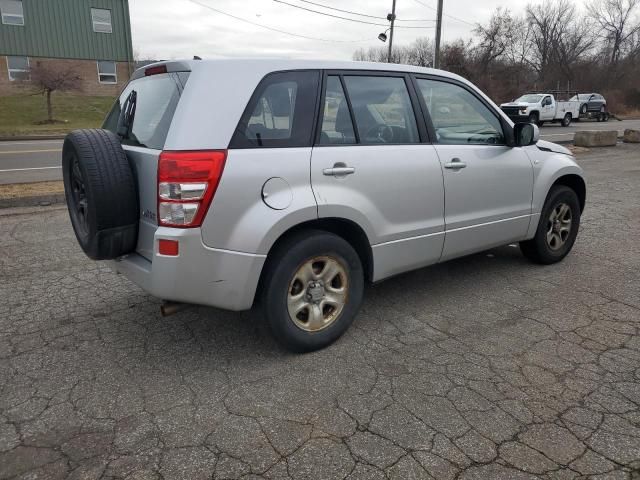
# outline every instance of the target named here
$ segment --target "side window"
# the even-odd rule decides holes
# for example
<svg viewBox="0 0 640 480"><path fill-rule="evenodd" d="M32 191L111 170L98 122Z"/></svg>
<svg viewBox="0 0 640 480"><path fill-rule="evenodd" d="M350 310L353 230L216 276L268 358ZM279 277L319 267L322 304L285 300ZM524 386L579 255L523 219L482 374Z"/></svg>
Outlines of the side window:
<svg viewBox="0 0 640 480"><path fill-rule="evenodd" d="M420 143L416 120L404 78L384 76L356 76L348 75L343 77L351 104L360 142L364 144L377 144L382 143L397 144Z"/></svg>
<svg viewBox="0 0 640 480"><path fill-rule="evenodd" d="M116 63L112 61L98 61L97 63L99 83L113 84L117 84L117 74Z"/></svg>
<svg viewBox="0 0 640 480"><path fill-rule="evenodd" d="M6 56L7 62L8 76L10 81L14 81L19 80L25 81L30 79L30 66L28 57L14 56Z"/></svg>
<svg viewBox="0 0 640 480"><path fill-rule="evenodd" d="M24 18L23 5L21 0L0 0L0 15L2 23L3 24L7 25L24 26Z"/></svg>
<svg viewBox="0 0 640 480"><path fill-rule="evenodd" d="M322 122L319 145L344 144L355 144L356 140L352 121L347 101L340 80L339 76L328 76L323 111Z"/></svg>
<svg viewBox="0 0 640 480"><path fill-rule="evenodd" d="M112 32L111 11L106 9L91 8L91 15L92 21L93 31L97 33L104 33L111 34Z"/></svg>
<svg viewBox="0 0 640 480"><path fill-rule="evenodd" d="M551 97L548 96L544 98L543 102L543 106L548 106L552 104Z"/></svg>
<svg viewBox="0 0 640 480"><path fill-rule="evenodd" d="M302 147L311 146L314 115L317 95L319 72L314 71L291 72L273 73L264 78L258 86L244 112L230 143L230 148L291 147Z"/></svg>
<svg viewBox="0 0 640 480"><path fill-rule="evenodd" d="M437 142L443 144L487 144L491 145L504 144L504 135L499 119L496 114L492 111L468 90L460 86L442 81L423 79L418 79L417 82L420 94L422 95L436 132Z"/></svg>

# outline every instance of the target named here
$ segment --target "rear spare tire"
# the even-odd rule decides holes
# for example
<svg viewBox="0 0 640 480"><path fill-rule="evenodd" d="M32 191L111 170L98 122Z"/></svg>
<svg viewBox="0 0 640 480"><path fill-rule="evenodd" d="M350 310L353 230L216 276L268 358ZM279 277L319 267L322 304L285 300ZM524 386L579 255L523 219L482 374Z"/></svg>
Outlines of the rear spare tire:
<svg viewBox="0 0 640 480"><path fill-rule="evenodd" d="M95 260L113 259L134 251L137 244L139 211L138 197L134 173L118 137L112 132L101 129L85 129L71 132L65 139L62 154L62 166L66 200L71 221L77 240L87 256Z"/></svg>

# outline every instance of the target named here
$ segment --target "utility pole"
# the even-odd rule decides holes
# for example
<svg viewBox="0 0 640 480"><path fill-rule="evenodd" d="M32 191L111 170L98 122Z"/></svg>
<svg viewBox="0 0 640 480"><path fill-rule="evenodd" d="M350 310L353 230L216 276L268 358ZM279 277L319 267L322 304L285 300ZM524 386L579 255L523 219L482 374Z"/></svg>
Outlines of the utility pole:
<svg viewBox="0 0 640 480"><path fill-rule="evenodd" d="M440 68L440 46L441 40L442 18L443 4L443 0L438 0L437 12L436 29L435 41L434 64L434 68Z"/></svg>
<svg viewBox="0 0 640 480"><path fill-rule="evenodd" d="M387 63L391 63L392 55L392 50L393 38L394 28L395 16L396 0L393 0L392 7L392 13L388 14L387 18L390 22L390 31L388 51L387 59Z"/></svg>

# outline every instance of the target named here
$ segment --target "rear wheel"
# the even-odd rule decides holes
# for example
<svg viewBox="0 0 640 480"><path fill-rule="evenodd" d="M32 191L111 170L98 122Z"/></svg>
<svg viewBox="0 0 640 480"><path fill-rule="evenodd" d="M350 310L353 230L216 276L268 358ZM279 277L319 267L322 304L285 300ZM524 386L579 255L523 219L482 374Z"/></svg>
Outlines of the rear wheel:
<svg viewBox="0 0 640 480"><path fill-rule="evenodd" d="M572 117L571 113L566 113L561 122L561 124L563 127L567 127L571 124L572 118Z"/></svg>
<svg viewBox="0 0 640 480"><path fill-rule="evenodd" d="M305 231L290 237L271 254L266 268L261 299L263 313L276 340L287 349L296 352L314 351L331 344L347 330L353 321L361 305L364 286L364 275L359 256L350 244L336 235L321 231Z"/></svg>
<svg viewBox="0 0 640 480"><path fill-rule="evenodd" d="M588 114L587 113L588 108L587 104L582 104L580 108L580 113L584 115Z"/></svg>
<svg viewBox="0 0 640 480"><path fill-rule="evenodd" d="M570 252L576 239L580 223L580 205L576 192L570 188L562 185L556 185L550 190L543 208L536 233L534 238L520 243L520 247L523 254L532 261L543 264L552 264L560 261Z"/></svg>

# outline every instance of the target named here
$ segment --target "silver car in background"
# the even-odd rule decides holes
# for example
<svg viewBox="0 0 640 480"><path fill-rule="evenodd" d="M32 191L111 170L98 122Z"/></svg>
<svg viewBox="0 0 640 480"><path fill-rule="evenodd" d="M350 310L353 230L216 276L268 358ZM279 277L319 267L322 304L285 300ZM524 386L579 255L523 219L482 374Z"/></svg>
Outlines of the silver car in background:
<svg viewBox="0 0 640 480"><path fill-rule="evenodd" d="M448 72L404 65L267 59L255 60L174 61L155 64L136 71L105 121L104 129L75 131L67 137L63 151L63 170L69 212L78 241L89 257L103 260L151 294L164 300L243 310L259 304L275 338L292 351L307 351L321 348L336 340L351 324L361 304L365 282L377 282L397 274L517 241L525 255L538 263L551 264L567 256L575 241L586 194L583 172L566 148L539 140L537 126L526 123L514 125L488 97L463 78Z"/></svg>

